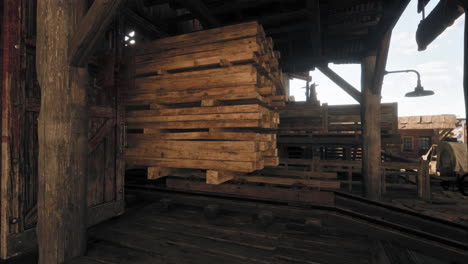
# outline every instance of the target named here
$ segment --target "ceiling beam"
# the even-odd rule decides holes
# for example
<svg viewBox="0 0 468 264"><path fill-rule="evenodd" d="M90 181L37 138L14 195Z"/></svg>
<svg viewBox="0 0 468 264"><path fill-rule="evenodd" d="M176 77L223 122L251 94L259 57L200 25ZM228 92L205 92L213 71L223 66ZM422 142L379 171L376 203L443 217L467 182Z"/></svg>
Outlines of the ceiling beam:
<svg viewBox="0 0 468 264"><path fill-rule="evenodd" d="M217 20L206 6L201 0L177 0L177 2L191 12L201 23L205 28L210 28L217 27L221 26L221 23Z"/></svg>
<svg viewBox="0 0 468 264"><path fill-rule="evenodd" d="M322 65L317 67L320 71L336 84L357 101L357 102L361 103L362 98L361 93L360 91L350 84L335 72L326 65Z"/></svg>
<svg viewBox="0 0 468 264"><path fill-rule="evenodd" d="M128 8L124 8L123 11L124 18L129 22L140 29L144 31L151 36L155 38L158 38L165 37L169 36L166 32L159 27L153 24L152 22L145 18L141 16L132 10Z"/></svg>
<svg viewBox="0 0 468 264"><path fill-rule="evenodd" d="M446 28L452 25L456 19L457 19L464 13L464 9L462 6L462 2L442 0L436 6L427 17L427 18L421 21L418 27L416 34L416 40L418 44L418 50L420 51L425 50L430 43L435 40L438 36L444 32Z"/></svg>
<svg viewBox="0 0 468 264"><path fill-rule="evenodd" d="M124 0L95 0L85 16L78 26L77 29L72 38L69 47L69 51L70 65L78 67L82 67L86 65L93 54L100 41L108 29L108 27L113 20L118 10L124 2Z"/></svg>
<svg viewBox="0 0 468 264"><path fill-rule="evenodd" d="M369 32L369 37L367 41L367 48L371 53L375 53L375 52L379 47L382 40L388 32L393 30L394 27L398 21L403 12L406 8L410 0L399 0L397 1L383 1L383 14L378 25L372 28Z"/></svg>
<svg viewBox="0 0 468 264"><path fill-rule="evenodd" d="M145 0L144 2L145 6L150 7L152 6L166 4L168 3L172 0Z"/></svg>
<svg viewBox="0 0 468 264"><path fill-rule="evenodd" d="M309 17L310 27L310 33L309 33L311 37L313 52L314 56L320 56L322 53L322 40L321 33L322 35L321 26L321 22L320 7L319 0L307 0L307 9L310 13Z"/></svg>

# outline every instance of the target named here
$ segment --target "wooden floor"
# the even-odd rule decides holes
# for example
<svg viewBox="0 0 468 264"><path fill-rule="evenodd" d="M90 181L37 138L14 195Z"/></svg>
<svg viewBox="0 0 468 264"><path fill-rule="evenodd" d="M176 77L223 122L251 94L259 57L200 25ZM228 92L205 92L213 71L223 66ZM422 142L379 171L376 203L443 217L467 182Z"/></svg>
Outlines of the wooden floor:
<svg viewBox="0 0 468 264"><path fill-rule="evenodd" d="M285 223L278 222L265 228L261 223L263 221L250 216L228 215L221 215L212 221L208 220L201 211L187 208L162 212L159 204L152 204L140 210L129 214L98 229L93 235L94 241L90 244L88 256L72 262L73 264L84 263L223 263L339 263L347 262L354 263L370 263L371 256L370 252L371 244L364 238L356 237L352 238L330 235L312 236L302 231L300 227L293 224L287 227Z"/></svg>
<svg viewBox="0 0 468 264"><path fill-rule="evenodd" d="M91 240L89 244L87 256L72 260L69 264L127 263L132 264L155 263L221 263L225 264L236 263L374 263L383 263L376 256L379 249L385 248L386 254L396 258L389 263L443 263L400 248L391 242L370 240L366 234L359 235L352 232L339 232L335 230L322 231L306 225L299 220L295 222L289 219L285 221L276 217L272 223L268 213L260 211L258 215L221 213L214 218L211 210L186 207L169 208L165 203L152 203L138 209L134 209L123 216L99 226L91 230ZM411 262L410 260L417 257L422 258L423 262Z"/></svg>

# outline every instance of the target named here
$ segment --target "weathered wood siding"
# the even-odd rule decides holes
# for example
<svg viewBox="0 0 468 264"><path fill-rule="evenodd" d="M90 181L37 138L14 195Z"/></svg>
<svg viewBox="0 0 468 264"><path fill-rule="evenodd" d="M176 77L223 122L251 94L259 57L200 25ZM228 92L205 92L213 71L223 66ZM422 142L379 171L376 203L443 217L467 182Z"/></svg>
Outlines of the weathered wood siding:
<svg viewBox="0 0 468 264"><path fill-rule="evenodd" d="M10 15L1 17L3 27L0 47L6 45L0 54L0 70L2 98L2 149L0 202L1 206L0 217L0 259L10 257L35 245L35 234L34 230L37 220L38 154L38 137L37 130L40 105L40 88L37 80L35 62L36 17L36 1L0 0L0 11ZM90 208L88 221L90 225L121 213L123 209L123 165L121 149L121 136L123 124L118 102L121 96L116 76L119 70L120 49L118 36L119 24L115 23L112 30L107 34L105 43L89 66L90 80L89 99L90 103L89 144L88 196L87 201Z"/></svg>

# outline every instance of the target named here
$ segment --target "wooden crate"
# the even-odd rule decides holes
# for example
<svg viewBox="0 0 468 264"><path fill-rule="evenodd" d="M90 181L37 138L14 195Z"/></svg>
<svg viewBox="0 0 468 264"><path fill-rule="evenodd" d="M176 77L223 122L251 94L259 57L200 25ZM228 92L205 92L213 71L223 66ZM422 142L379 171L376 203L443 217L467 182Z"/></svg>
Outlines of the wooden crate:
<svg viewBox="0 0 468 264"><path fill-rule="evenodd" d="M177 168L206 170L207 182L217 184L228 180L240 174L262 169L266 166L277 166L279 161L274 130L278 128L279 116L273 109L284 104L284 89L278 64L279 54L273 51L273 44L256 22L247 23L197 32L158 40L138 46L129 62L133 71L127 74L131 82L127 90L127 122L129 131L127 143L126 160L128 167L149 167L148 177L152 179L168 176Z"/></svg>

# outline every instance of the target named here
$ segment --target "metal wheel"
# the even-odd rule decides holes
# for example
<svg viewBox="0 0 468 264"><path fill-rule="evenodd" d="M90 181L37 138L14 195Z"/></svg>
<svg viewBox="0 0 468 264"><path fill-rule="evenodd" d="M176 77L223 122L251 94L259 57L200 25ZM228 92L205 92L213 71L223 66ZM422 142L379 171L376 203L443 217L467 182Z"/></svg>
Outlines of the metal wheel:
<svg viewBox="0 0 468 264"><path fill-rule="evenodd" d="M468 174L465 174L460 178L458 183L458 187L460 191L463 195L468 196Z"/></svg>

